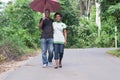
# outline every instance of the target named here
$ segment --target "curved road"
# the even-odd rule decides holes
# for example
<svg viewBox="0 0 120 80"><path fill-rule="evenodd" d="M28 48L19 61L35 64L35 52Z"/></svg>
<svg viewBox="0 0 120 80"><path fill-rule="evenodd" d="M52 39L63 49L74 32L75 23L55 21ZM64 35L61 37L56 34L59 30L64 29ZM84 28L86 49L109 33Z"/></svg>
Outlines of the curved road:
<svg viewBox="0 0 120 80"><path fill-rule="evenodd" d="M15 71L11 73L7 76L5 80L120 80L120 59L116 57L114 57L106 53L106 51L111 50L107 48L92 48L90 49L66 49L65 52L63 63L63 68L61 69L57 69L57 70L52 67L44 68L41 67L41 55L37 56L31 60L30 60L24 65L19 68Z"/></svg>

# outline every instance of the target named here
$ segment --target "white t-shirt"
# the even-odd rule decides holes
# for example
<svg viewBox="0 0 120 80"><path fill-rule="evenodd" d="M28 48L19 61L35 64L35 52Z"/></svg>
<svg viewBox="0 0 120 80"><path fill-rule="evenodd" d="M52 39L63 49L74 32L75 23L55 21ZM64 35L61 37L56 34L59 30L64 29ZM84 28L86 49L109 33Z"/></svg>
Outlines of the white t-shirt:
<svg viewBox="0 0 120 80"><path fill-rule="evenodd" d="M64 44L65 40L63 33L63 31L66 27L66 25L62 22L53 22L53 28L54 32L53 36L54 40L54 43Z"/></svg>

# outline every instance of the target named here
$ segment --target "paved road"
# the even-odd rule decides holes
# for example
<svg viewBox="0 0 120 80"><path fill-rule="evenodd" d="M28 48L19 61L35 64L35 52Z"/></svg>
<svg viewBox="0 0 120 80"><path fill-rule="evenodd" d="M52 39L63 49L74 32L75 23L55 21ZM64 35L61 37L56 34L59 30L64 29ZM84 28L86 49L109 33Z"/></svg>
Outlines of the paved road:
<svg viewBox="0 0 120 80"><path fill-rule="evenodd" d="M61 69L56 70L53 68L47 67L49 68L42 68L41 65L41 55L38 56L34 58L24 65L22 66L18 69L10 74L9 75L5 80L120 80L120 59L112 56L108 54L106 54L106 51L111 49L103 49L93 48L91 49L66 49L65 52L63 63L63 68Z"/></svg>

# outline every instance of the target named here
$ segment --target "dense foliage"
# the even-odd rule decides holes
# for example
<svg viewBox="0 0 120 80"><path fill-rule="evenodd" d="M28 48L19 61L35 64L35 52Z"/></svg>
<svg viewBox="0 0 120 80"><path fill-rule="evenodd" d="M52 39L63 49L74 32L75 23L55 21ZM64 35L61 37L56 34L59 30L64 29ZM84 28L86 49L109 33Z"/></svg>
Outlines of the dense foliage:
<svg viewBox="0 0 120 80"><path fill-rule="evenodd" d="M113 47L115 43L114 42L115 38L114 40L115 30L115 26L117 26L118 31L117 29L118 42L118 46L120 46L120 34L119 36L120 32L119 33L120 29L120 25L119 27L120 23L120 13L119 15L120 11L120 0L113 0L115 1L111 0L102 0L101 3L101 11L102 25L102 32L101 36L106 36L106 38L108 41L108 43L106 42L107 44L105 45L109 45L107 46L110 47L108 46Z"/></svg>
<svg viewBox="0 0 120 80"><path fill-rule="evenodd" d="M11 3L11 1L8 5L7 3L5 10L0 12L0 44L1 48L7 47L8 51L11 51L11 54L16 54L15 56L17 57L16 55L18 55L18 56L22 54L26 51L26 49L32 48L36 50L39 45L39 38L40 33L38 27L38 25L39 19L41 15L38 14L30 9L29 4L32 1L30 0L16 0L16 2L15 3ZM4 52L2 49L0 53L0 55L7 50L5 48ZM13 46L14 44L14 48ZM7 45L9 46L6 46ZM7 52L6 53L7 55Z"/></svg>

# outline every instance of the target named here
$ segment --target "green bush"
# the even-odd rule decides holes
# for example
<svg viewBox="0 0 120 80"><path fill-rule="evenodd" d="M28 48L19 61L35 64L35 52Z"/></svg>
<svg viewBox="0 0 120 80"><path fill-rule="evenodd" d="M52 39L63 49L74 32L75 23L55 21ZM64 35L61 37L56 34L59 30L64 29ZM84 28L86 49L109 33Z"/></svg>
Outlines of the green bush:
<svg viewBox="0 0 120 80"><path fill-rule="evenodd" d="M118 57L120 57L120 49L116 49L118 50L112 50L108 51L108 53Z"/></svg>
<svg viewBox="0 0 120 80"><path fill-rule="evenodd" d="M10 41L6 40L0 45L0 50L1 60L6 60L6 61L10 60L8 61L12 60L16 60L17 59L24 54L26 53L24 53L26 48L26 47L21 44L17 41L12 40L14 41L8 40Z"/></svg>
<svg viewBox="0 0 120 80"><path fill-rule="evenodd" d="M94 41L96 40L97 36L97 27L94 22L91 22L84 18L81 18L80 23L80 25L78 26L75 25L69 26L67 30L68 30L68 46L67 47L79 48L90 47L97 47L97 45Z"/></svg>

